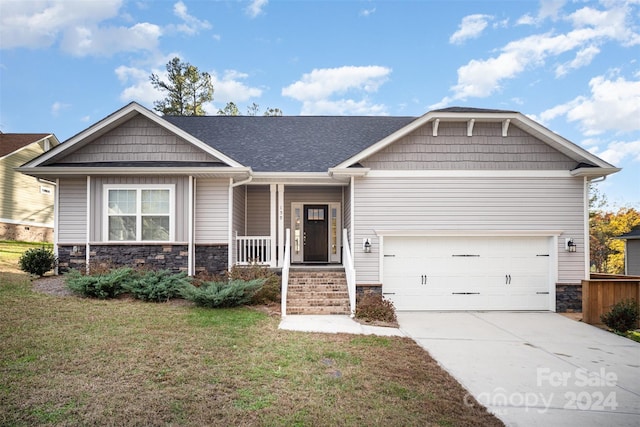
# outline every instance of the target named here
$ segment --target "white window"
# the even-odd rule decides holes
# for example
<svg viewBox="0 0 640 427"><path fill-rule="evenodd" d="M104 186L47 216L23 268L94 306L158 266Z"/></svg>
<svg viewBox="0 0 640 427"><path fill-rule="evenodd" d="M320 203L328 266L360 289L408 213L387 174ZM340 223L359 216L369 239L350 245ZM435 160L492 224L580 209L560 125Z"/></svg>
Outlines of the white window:
<svg viewBox="0 0 640 427"><path fill-rule="evenodd" d="M174 187L165 185L105 185L104 190L105 222L103 230L106 241L174 241L175 216L173 211L174 201Z"/></svg>

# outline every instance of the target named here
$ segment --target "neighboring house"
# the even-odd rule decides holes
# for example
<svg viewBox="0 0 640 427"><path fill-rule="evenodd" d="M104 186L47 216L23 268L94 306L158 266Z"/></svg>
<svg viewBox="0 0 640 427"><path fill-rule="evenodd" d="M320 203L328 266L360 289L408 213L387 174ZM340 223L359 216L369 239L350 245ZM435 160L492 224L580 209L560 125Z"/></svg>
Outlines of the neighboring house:
<svg viewBox="0 0 640 427"><path fill-rule="evenodd" d="M636 227L629 232L616 238L625 240L625 274L627 275L640 276L640 227Z"/></svg>
<svg viewBox="0 0 640 427"><path fill-rule="evenodd" d="M26 174L56 181L58 187L55 247L63 268L108 260L114 264L149 265L194 273L201 270L220 271L237 264L256 262L282 269L286 286L289 266L310 265L346 266L349 286L382 292L401 310L556 310L556 287L578 286L588 275L588 181L620 170L518 112L465 108L436 109L420 117L161 117L133 102L19 169Z"/></svg>
<svg viewBox="0 0 640 427"><path fill-rule="evenodd" d="M1 193L0 204L0 240L11 240L44 242L53 242L54 208L54 189L51 183L19 173L14 169L46 152L60 143L53 134L44 134L0 133L0 189Z"/></svg>

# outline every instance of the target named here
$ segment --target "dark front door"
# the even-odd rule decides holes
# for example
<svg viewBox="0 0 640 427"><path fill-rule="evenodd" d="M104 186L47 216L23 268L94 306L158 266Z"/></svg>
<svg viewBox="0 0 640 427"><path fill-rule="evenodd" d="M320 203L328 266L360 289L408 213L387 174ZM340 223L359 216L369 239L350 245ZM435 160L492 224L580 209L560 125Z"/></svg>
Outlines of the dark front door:
<svg viewBox="0 0 640 427"><path fill-rule="evenodd" d="M304 262L328 262L328 205L304 205Z"/></svg>

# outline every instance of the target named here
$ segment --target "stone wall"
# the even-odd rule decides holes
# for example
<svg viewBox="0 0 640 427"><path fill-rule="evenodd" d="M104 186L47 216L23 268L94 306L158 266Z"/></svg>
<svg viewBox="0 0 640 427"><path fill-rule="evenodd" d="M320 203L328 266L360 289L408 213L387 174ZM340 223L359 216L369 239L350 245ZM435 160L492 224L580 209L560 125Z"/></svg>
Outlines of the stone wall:
<svg viewBox="0 0 640 427"><path fill-rule="evenodd" d="M228 269L228 245L197 245L195 251L195 268L196 272L206 272L214 274L221 274Z"/></svg>
<svg viewBox="0 0 640 427"><path fill-rule="evenodd" d="M567 313L576 312L582 312L582 284L566 284L558 283L556 286L556 312L562 313L567 312Z"/></svg>
<svg viewBox="0 0 640 427"><path fill-rule="evenodd" d="M35 242L42 242L53 243L53 228L49 227L15 224L11 224L2 222L0 225L0 240Z"/></svg>
<svg viewBox="0 0 640 427"><path fill-rule="evenodd" d="M380 284L374 284L370 285L356 285L356 297L362 297L363 295L372 293L381 295L382 293L382 285Z"/></svg>
<svg viewBox="0 0 640 427"><path fill-rule="evenodd" d="M86 261L85 257L86 249L85 245L78 245L74 246L58 246L58 273L65 273L72 269L83 270L86 266Z"/></svg>

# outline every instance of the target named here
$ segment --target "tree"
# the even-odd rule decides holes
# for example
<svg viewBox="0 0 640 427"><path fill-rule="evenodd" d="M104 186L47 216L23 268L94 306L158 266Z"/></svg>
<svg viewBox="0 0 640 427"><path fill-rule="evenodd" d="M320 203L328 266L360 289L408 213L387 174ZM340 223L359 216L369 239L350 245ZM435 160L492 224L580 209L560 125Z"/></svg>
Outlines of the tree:
<svg viewBox="0 0 640 427"><path fill-rule="evenodd" d="M224 109L219 109L217 113L217 115L228 116L237 116L241 115L239 110L235 103L231 102L228 102Z"/></svg>
<svg viewBox="0 0 640 427"><path fill-rule="evenodd" d="M214 90L210 75L205 72L200 72L198 68L187 62L181 62L180 58L174 57L166 66L168 77L168 82L161 80L159 76L155 74L150 75L150 80L154 88L167 93L165 98L159 101L154 101L154 109L164 115L188 116L197 115L204 115L203 103L213 101L213 94Z"/></svg>
<svg viewBox="0 0 640 427"><path fill-rule="evenodd" d="M264 116L271 116L278 117L283 115L283 111L278 108L267 108L267 109L264 114Z"/></svg>
<svg viewBox="0 0 640 427"><path fill-rule="evenodd" d="M247 108L247 115L250 116L257 116L258 114L259 109L259 105L254 102L248 107Z"/></svg>

